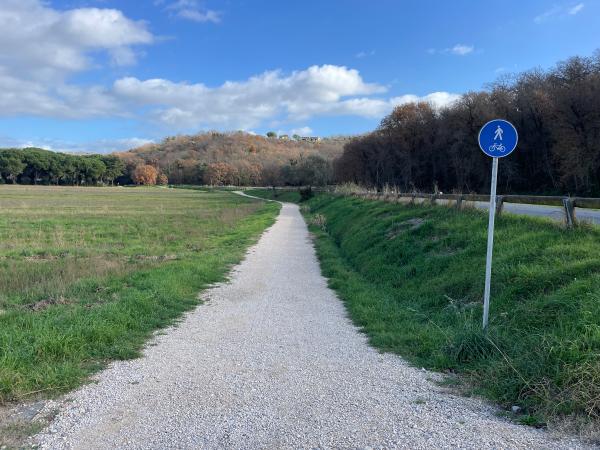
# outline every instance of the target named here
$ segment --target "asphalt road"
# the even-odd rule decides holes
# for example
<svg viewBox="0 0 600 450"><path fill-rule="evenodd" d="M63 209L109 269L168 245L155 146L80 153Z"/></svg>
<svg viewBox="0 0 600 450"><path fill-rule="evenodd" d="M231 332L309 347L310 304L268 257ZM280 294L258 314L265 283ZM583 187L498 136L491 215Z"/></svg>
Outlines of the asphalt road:
<svg viewBox="0 0 600 450"><path fill-rule="evenodd" d="M513 203L504 202L503 213L509 213L514 214L548 218L555 221L564 222L565 218L564 210L562 207L554 206ZM595 209L575 208L576 217L578 221L591 223L600 224L600 210ZM466 205L472 205L480 209L488 210L489 206L489 202L465 202ZM441 204L448 203L448 200L438 200L437 202ZM407 198L405 201L408 202Z"/></svg>

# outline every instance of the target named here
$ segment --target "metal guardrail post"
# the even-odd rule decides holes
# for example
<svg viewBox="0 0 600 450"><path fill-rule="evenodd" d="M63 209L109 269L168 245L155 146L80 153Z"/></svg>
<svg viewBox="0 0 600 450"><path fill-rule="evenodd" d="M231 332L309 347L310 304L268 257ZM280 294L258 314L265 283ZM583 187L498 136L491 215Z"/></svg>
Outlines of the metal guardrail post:
<svg viewBox="0 0 600 450"><path fill-rule="evenodd" d="M566 224L568 228L573 228L576 226L575 205L573 199L569 197L566 197L562 200L565 211Z"/></svg>

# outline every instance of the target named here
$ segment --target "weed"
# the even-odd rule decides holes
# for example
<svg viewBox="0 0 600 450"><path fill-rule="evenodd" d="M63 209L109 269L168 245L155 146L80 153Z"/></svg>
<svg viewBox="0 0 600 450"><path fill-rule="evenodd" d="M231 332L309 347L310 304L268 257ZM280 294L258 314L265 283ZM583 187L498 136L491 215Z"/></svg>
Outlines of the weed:
<svg viewBox="0 0 600 450"><path fill-rule="evenodd" d="M326 226L327 222L325 216L321 214L316 214L310 219L309 224L318 227L321 231L326 231Z"/></svg>

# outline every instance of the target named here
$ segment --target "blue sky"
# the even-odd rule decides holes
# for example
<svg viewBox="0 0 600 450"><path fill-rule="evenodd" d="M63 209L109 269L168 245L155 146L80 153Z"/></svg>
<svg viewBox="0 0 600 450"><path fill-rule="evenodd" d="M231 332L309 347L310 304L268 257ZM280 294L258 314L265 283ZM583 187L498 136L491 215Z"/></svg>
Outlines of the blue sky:
<svg viewBox="0 0 600 450"><path fill-rule="evenodd" d="M394 105L421 98L443 107L461 93L481 88L501 75L539 67L546 68L573 55L589 56L600 47L600 0L568 1L443 1L341 0L335 1L213 0L0 0L0 146L36 145L58 150L113 152L179 133L192 133L210 129L284 132L314 135L356 134L373 129Z"/></svg>

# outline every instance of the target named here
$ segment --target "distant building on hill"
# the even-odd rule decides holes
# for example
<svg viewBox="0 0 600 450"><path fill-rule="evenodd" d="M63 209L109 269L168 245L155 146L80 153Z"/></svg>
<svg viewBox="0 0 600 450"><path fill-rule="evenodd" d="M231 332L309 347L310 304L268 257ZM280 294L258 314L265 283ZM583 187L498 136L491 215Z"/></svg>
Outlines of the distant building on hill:
<svg viewBox="0 0 600 450"><path fill-rule="evenodd" d="M302 136L298 139L301 141L306 142L320 142L322 138L318 137L310 137Z"/></svg>

